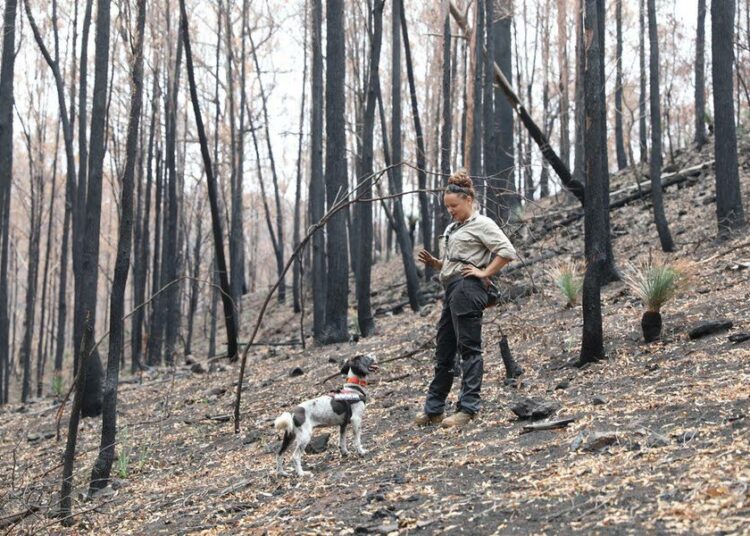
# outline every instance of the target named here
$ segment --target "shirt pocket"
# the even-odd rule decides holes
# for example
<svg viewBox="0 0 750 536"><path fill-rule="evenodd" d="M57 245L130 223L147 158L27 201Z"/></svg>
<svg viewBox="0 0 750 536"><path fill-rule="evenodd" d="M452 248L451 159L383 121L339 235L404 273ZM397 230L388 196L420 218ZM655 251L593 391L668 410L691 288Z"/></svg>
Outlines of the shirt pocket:
<svg viewBox="0 0 750 536"><path fill-rule="evenodd" d="M465 231L458 236L451 248L451 255L455 258L460 259L464 262L480 267L477 263L484 257L484 253L486 249L482 243L471 232Z"/></svg>

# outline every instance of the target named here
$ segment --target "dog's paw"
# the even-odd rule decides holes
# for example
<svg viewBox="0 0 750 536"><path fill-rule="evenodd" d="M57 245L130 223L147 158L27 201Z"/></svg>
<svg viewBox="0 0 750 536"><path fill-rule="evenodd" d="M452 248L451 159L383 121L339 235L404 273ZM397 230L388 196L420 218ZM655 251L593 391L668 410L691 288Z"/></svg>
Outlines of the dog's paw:
<svg viewBox="0 0 750 536"><path fill-rule="evenodd" d="M289 477L290 475L290 473L286 471L282 470L278 470L277 473L278 476L283 477Z"/></svg>
<svg viewBox="0 0 750 536"><path fill-rule="evenodd" d="M362 448L361 448L357 450L359 456L360 456L364 457L368 452L368 451Z"/></svg>
<svg viewBox="0 0 750 536"><path fill-rule="evenodd" d="M350 453L348 450L341 450L340 448L340 453L343 458L349 457Z"/></svg>
<svg viewBox="0 0 750 536"><path fill-rule="evenodd" d="M310 477L314 474L310 471L306 471L302 470L297 472L297 476L301 478L308 477Z"/></svg>

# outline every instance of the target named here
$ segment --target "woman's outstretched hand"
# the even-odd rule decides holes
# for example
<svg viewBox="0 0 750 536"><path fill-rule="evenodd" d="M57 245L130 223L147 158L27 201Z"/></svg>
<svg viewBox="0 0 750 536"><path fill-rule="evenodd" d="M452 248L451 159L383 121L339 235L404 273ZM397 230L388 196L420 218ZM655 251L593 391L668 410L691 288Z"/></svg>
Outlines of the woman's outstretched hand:
<svg viewBox="0 0 750 536"><path fill-rule="evenodd" d="M442 263L436 258L431 255L428 251L423 249L418 254L418 258L420 262L435 269L439 269L442 267Z"/></svg>

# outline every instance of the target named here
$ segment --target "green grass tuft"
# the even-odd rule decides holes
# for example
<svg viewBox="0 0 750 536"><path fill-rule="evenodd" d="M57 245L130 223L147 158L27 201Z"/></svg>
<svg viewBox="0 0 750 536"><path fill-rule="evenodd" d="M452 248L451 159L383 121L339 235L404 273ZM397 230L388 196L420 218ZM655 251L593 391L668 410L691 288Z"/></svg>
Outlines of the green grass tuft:
<svg viewBox="0 0 750 536"><path fill-rule="evenodd" d="M64 384L63 379L61 375L57 374L53 376L51 386L52 392L55 396L59 398L63 396L63 390Z"/></svg>
<svg viewBox="0 0 750 536"><path fill-rule="evenodd" d="M128 471L130 459L130 449L128 443L128 432L126 427L121 431L120 448L116 460L117 464L116 466L118 478L124 479L128 477Z"/></svg>
<svg viewBox="0 0 750 536"><path fill-rule="evenodd" d="M583 271L581 263L570 261L565 262L558 262L547 272L550 279L561 292L566 300L566 307L572 307L576 305L583 287Z"/></svg>
<svg viewBox="0 0 750 536"><path fill-rule="evenodd" d="M661 308L674 296L681 284L685 281L687 273L687 267L678 263L672 264L660 260L654 261L650 260L639 265L630 264L627 268L624 279L634 295L642 301L650 312L660 312Z"/></svg>

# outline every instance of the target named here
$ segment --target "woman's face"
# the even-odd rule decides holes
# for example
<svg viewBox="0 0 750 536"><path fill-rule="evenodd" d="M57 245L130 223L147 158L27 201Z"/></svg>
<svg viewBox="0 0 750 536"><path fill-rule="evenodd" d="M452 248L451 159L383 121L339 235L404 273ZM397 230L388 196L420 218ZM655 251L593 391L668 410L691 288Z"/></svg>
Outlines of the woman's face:
<svg viewBox="0 0 750 536"><path fill-rule="evenodd" d="M446 208L453 219L457 221L462 222L469 218L473 212L473 198L463 194L449 192L444 195L444 203Z"/></svg>

